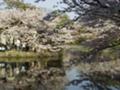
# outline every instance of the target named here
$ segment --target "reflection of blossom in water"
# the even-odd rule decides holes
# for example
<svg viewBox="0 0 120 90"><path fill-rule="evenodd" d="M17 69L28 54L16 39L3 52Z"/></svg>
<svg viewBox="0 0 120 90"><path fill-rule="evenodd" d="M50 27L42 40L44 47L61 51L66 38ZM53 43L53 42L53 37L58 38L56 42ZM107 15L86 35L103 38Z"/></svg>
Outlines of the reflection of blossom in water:
<svg viewBox="0 0 120 90"><path fill-rule="evenodd" d="M0 63L0 67L5 67L5 63Z"/></svg>
<svg viewBox="0 0 120 90"><path fill-rule="evenodd" d="M22 66L21 71L22 72L26 72L25 66Z"/></svg>
<svg viewBox="0 0 120 90"><path fill-rule="evenodd" d="M17 66L14 70L14 72L17 76L20 72L18 67Z"/></svg>
<svg viewBox="0 0 120 90"><path fill-rule="evenodd" d="M88 77L82 73L78 71L76 67L73 67L68 70L66 70L66 75L69 81L68 85L65 87L65 90L120 90L120 88L112 87L106 87L108 86L105 87L99 84L97 84L90 80L89 77Z"/></svg>

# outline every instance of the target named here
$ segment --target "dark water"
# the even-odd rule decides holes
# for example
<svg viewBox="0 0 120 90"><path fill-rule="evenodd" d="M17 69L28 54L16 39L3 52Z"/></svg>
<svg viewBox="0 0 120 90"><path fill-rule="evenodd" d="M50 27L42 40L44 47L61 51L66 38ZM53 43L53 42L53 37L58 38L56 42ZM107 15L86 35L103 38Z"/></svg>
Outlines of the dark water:
<svg viewBox="0 0 120 90"><path fill-rule="evenodd" d="M46 67L46 66L42 64L46 64L39 61L35 60L34 60L30 62L23 60L25 62L0 62L0 82L6 80L5 78L12 80L10 79L14 76L13 83L16 77L17 79L19 75L19 79L23 81L22 79L23 79L20 75L21 73L27 76L25 77L29 79L30 79L33 77L29 75L35 75L36 75L42 71L42 76L39 74L36 80L40 83L32 82L32 89L31 86L26 89L2 89L4 88L0 86L0 90L120 90L120 86L115 86L103 85L99 83L97 83L90 79L91 78L81 72L75 67L77 66L72 65L72 66L64 70L62 73L65 72L65 75L61 74L61 72L63 69L62 65L54 65L59 63L55 61L52 62L55 64L48 64L49 68L45 69ZM55 80L56 76L53 74L57 72L55 71L59 72L59 76L63 77L63 80L65 77L67 81L66 82L62 81L59 84L57 80ZM58 69L54 69L54 71L50 72L51 68L53 68L53 67ZM55 79L54 80L50 82L49 82L51 77ZM30 71L31 71L30 74L26 74ZM18 82L15 82L15 85L17 85ZM8 84L4 83L5 86ZM49 86L51 87L47 89L48 86L49 87ZM60 89L61 87L65 89ZM60 69L59 70L59 71L56 70ZM52 89L49 89L51 88L52 86ZM43 84L42 82L43 79ZM11 83L9 86L10 87ZM50 63L52 63L51 61ZM40 82L39 80L40 78ZM47 83L48 81L49 83ZM60 79L59 80L60 82ZM49 84L51 85L48 85ZM61 85L62 84L64 85Z"/></svg>
<svg viewBox="0 0 120 90"><path fill-rule="evenodd" d="M12 77L19 74L23 72L27 72L25 71L29 70L32 65L32 63L28 62L0 62L0 77Z"/></svg>

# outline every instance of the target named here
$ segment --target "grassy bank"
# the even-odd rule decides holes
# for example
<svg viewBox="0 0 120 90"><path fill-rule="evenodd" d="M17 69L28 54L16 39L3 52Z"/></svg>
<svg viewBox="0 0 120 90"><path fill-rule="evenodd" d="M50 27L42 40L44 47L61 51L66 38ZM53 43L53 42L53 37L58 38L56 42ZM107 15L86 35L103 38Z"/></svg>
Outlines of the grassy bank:
<svg viewBox="0 0 120 90"><path fill-rule="evenodd" d="M10 50L11 51L0 52L0 58L35 58L39 57L39 54L34 52L28 52L22 51Z"/></svg>

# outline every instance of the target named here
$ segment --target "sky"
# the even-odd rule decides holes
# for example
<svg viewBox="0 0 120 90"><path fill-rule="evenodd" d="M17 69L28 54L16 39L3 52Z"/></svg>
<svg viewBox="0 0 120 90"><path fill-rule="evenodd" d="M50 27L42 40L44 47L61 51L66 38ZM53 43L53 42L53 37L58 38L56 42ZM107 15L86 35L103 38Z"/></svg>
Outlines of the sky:
<svg viewBox="0 0 120 90"><path fill-rule="evenodd" d="M58 1L61 1L59 0L47 0L43 2L42 1L38 3L33 2L36 0L25 0L26 3L30 3L37 6L44 8L48 10L51 10L62 9L62 7L66 7L65 3L63 6L63 4L61 5L62 4L57 4ZM57 7L53 7L56 5L57 5Z"/></svg>
<svg viewBox="0 0 120 90"><path fill-rule="evenodd" d="M51 10L55 10L59 8L60 9L63 7L65 7L65 5L58 4L58 5L57 4L58 1L61 1L59 0L47 0L43 2L42 1L38 3L35 3L35 0L24 0L25 3L29 3L36 6L44 8L51 11ZM4 2L2 1L4 0L0 0L0 3ZM54 6L56 5L59 7L57 7L55 8ZM2 6L0 6L0 7L4 7Z"/></svg>
<svg viewBox="0 0 120 90"><path fill-rule="evenodd" d="M3 5L3 0L0 0L0 9L2 9L6 6Z"/></svg>
<svg viewBox="0 0 120 90"><path fill-rule="evenodd" d="M36 0L25 0L25 3L30 3L39 7L41 7L47 10L48 11L52 11L58 9L62 9L66 7L68 6L64 4L56 3L59 1L60 3L60 0L47 0L43 2L42 1L38 3L33 2ZM76 16L75 13L71 12L73 13L67 13L68 16L72 19ZM57 5L57 7L54 6Z"/></svg>

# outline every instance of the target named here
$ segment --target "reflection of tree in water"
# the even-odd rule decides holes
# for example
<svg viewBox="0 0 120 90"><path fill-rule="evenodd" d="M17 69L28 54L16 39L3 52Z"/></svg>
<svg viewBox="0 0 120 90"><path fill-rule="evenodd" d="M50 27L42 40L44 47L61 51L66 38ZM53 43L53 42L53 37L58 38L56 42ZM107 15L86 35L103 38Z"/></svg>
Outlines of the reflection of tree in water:
<svg viewBox="0 0 120 90"><path fill-rule="evenodd" d="M103 85L99 83L96 83L93 81L86 75L81 72L79 72L75 67L71 67L73 68L69 70L66 72L67 77L69 81L69 83L67 85L65 90L119 90L120 88L120 87L108 86Z"/></svg>

